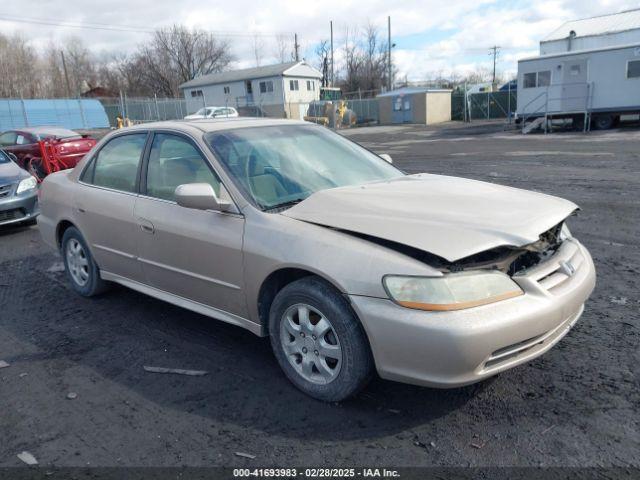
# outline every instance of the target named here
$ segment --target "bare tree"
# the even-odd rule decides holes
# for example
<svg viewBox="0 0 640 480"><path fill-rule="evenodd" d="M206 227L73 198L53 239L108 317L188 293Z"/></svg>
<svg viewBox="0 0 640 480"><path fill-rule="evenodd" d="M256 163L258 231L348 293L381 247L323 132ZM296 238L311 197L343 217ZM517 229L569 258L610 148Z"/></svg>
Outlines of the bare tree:
<svg viewBox="0 0 640 480"><path fill-rule="evenodd" d="M63 50L65 57L65 61L70 84L71 96L78 96L82 93L96 86L97 86L97 77L95 60L89 51L84 45L81 39L75 37L71 37L66 40Z"/></svg>
<svg viewBox="0 0 640 480"><path fill-rule="evenodd" d="M185 26L174 25L173 27L156 31L152 40L140 47L138 53L132 59L127 69L132 73L131 68L138 71L139 78L130 80L134 83L139 83L142 90L169 96L179 96L179 85L198 76L221 71L231 62L232 58L228 41L220 40L213 35L203 30L188 30Z"/></svg>
<svg viewBox="0 0 640 480"><path fill-rule="evenodd" d="M294 59L293 46L290 37L286 35L282 34L278 34L275 39L275 48L274 55L280 63L286 63L291 61Z"/></svg>
<svg viewBox="0 0 640 480"><path fill-rule="evenodd" d="M322 73L322 80L321 82L323 87L327 87L329 84L329 60L330 48L328 40L321 40L319 44L316 46L315 53L317 58L317 62L319 69Z"/></svg>
<svg viewBox="0 0 640 480"><path fill-rule="evenodd" d="M342 50L343 56L343 65L340 73L340 84L342 89L349 92L357 91L372 94L386 84L388 74L386 53L387 47L386 41L382 40L376 27L372 24L368 24L363 30L346 28Z"/></svg>
<svg viewBox="0 0 640 480"><path fill-rule="evenodd" d="M5 97L38 97L41 93L42 86L41 79L37 72L39 65L38 58L35 51L24 37L17 35L10 37L6 37L0 34L0 96Z"/></svg>
<svg viewBox="0 0 640 480"><path fill-rule="evenodd" d="M252 44L255 62L255 66L258 67L261 65L264 49L264 41L259 35L255 34L253 35Z"/></svg>

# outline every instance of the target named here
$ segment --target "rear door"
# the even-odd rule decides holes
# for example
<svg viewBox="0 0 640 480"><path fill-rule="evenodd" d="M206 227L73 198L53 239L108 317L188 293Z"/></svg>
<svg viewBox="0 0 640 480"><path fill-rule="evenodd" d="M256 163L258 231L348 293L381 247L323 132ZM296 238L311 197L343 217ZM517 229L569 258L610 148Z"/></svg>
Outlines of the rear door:
<svg viewBox="0 0 640 480"><path fill-rule="evenodd" d="M230 199L218 177L195 142L186 136L170 132L155 132L147 159L143 168L143 179L140 196L136 202L135 215L138 226L136 234L140 257L147 284L163 291L242 317L247 317L243 286L242 244L244 227L244 217L237 213L198 210L181 207L175 201L175 189L178 185L190 183L210 183L221 198Z"/></svg>
<svg viewBox="0 0 640 480"><path fill-rule="evenodd" d="M134 209L138 186L142 158L148 136L148 132L136 132L116 136L103 145L86 169L82 173L74 204L78 226L90 245L91 250L101 270L137 281L143 281L142 270L137 258L137 239L138 224L134 218Z"/></svg>

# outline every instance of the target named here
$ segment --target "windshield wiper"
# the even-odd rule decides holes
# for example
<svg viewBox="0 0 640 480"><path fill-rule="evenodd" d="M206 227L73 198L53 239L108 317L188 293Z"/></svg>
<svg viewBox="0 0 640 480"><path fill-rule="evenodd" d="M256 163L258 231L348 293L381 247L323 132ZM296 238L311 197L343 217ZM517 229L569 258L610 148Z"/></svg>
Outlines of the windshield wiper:
<svg viewBox="0 0 640 480"><path fill-rule="evenodd" d="M267 211L289 207L297 204L306 199L308 197L304 197L302 198L298 198L273 205L265 208L264 210Z"/></svg>

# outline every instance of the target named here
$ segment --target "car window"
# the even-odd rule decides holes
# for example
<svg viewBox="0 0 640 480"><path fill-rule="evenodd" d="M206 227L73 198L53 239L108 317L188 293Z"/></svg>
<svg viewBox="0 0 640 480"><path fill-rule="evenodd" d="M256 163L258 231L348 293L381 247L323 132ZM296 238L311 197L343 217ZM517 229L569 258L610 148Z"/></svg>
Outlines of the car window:
<svg viewBox="0 0 640 480"><path fill-rule="evenodd" d="M183 184L196 183L209 183L214 189L216 195L220 195L220 181L197 149L187 139L171 134L155 134L148 162L146 190L147 196L174 201L176 187Z"/></svg>
<svg viewBox="0 0 640 480"><path fill-rule="evenodd" d="M17 134L14 132L6 132L1 135L0 136L0 146L12 146L16 144L16 140Z"/></svg>
<svg viewBox="0 0 640 480"><path fill-rule="evenodd" d="M26 140L25 136L21 134L16 135L16 139L15 143L18 145L23 145L28 143Z"/></svg>
<svg viewBox="0 0 640 480"><path fill-rule="evenodd" d="M138 166L145 145L147 133L120 136L111 140L99 151L95 163L93 178L93 184L99 186L111 188L127 192L135 192Z"/></svg>

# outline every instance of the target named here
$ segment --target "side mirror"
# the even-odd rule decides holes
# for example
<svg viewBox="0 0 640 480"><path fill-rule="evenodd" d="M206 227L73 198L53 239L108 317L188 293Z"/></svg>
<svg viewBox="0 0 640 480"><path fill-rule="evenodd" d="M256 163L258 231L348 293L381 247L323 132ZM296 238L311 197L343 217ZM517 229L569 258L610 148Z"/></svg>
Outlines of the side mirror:
<svg viewBox="0 0 640 480"><path fill-rule="evenodd" d="M393 160L391 156L388 154L382 153L384 154L379 154L379 157L383 159L389 163L389 164L393 164Z"/></svg>
<svg viewBox="0 0 640 480"><path fill-rule="evenodd" d="M18 159L16 155L10 152L5 152L8 156L13 162L18 163Z"/></svg>
<svg viewBox="0 0 640 480"><path fill-rule="evenodd" d="M217 197L213 188L209 183L191 183L178 186L175 191L175 196L177 204L183 207L188 208L202 210L209 210L226 211L230 208L230 203Z"/></svg>

